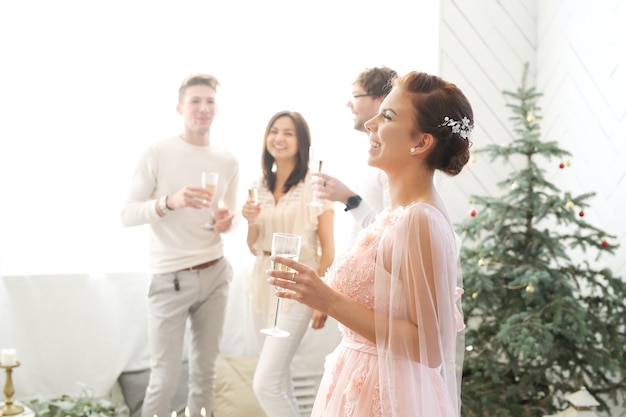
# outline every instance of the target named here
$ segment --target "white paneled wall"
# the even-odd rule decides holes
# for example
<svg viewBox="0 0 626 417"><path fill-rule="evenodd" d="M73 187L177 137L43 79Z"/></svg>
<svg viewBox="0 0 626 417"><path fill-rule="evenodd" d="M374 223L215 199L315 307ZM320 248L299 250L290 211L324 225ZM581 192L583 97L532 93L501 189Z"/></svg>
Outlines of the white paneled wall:
<svg viewBox="0 0 626 417"><path fill-rule="evenodd" d="M607 265L617 274L626 278L626 220L623 216L626 206L626 96L626 3L618 0L605 0L592 3L580 0L552 1L539 3L537 66L537 87L545 94L543 106L544 110L543 132L553 140L557 140L572 153L572 166L565 172L554 171L554 182L565 189L570 189L575 193L596 192L592 207L586 210L586 219L596 226L616 236L615 243L622 244L614 257L604 258Z"/></svg>
<svg viewBox="0 0 626 417"><path fill-rule="evenodd" d="M586 212L585 220L617 237L613 242L621 245L615 256L604 257L603 261L619 276L626 277L626 220L622 214L626 208L626 125L626 24L626 4L618 0L608 0L591 4L582 0L509 0L502 2L495 0L441 0L440 75L460 86L473 104L477 126L474 135L475 147L481 147L488 143L506 143L512 139L510 116L502 90L514 91L519 85L524 63L530 62L529 83L534 84L544 96L540 100L542 120L541 127L544 139L560 141L561 147L572 153L570 168L559 170L557 160L547 167L549 180L562 189L576 195L589 192L597 193ZM503 178L508 167L491 164L479 157L456 179L441 177L439 185L456 222L466 217L471 206L470 195L498 195L497 181Z"/></svg>
<svg viewBox="0 0 626 417"><path fill-rule="evenodd" d="M529 61L534 72L536 48L536 17L535 2L507 1L507 9L498 2L490 0L465 1L441 0L440 50L440 75L456 84L465 92L473 106L476 126L473 136L474 147L481 147L489 143L505 143L513 139L509 121L510 115L502 90L515 90L519 82L524 62ZM470 195L496 195L498 191L495 179L502 178L502 167L479 158L455 178L442 177L439 184L454 221L460 221L467 216L471 206Z"/></svg>
<svg viewBox="0 0 626 417"><path fill-rule="evenodd" d="M509 109L505 105L502 90L514 91L520 83L524 62L530 62L529 82L544 94L540 101L542 119L541 128L544 139L557 141L572 154L570 167L560 170L556 161L547 167L548 179L562 189L576 195L595 191L591 207L587 209L585 220L615 236L614 242L621 245L615 255L601 258L602 265L609 267L619 276L626 278L626 176L626 54L626 2L619 0L604 0L592 3L584 0L473 0L442 0L440 34L440 76L461 86L473 105L477 127L474 134L475 146L480 147L488 143L505 143L512 138ZM504 178L508 167L491 165L480 158L458 177L450 180L443 178L439 185L456 223L469 214L471 195L498 195L497 181ZM619 409L613 415L620 415L625 410Z"/></svg>

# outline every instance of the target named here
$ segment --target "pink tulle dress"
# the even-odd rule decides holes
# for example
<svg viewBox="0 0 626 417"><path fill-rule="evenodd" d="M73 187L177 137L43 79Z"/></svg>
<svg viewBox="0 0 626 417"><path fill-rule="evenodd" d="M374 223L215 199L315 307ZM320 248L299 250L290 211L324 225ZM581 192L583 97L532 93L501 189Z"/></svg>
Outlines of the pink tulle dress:
<svg viewBox="0 0 626 417"><path fill-rule="evenodd" d="M458 258L459 242L447 217L435 207L424 203L415 203L409 206L381 212L375 223L358 235L351 249L337 260L327 275L328 285L376 312L376 343L371 342L344 326L340 325L343 337L339 346L327 358L324 372L311 417L361 417L366 416L457 417L460 412L460 374L462 367L462 342L459 332L464 327L460 307L461 290Z"/></svg>

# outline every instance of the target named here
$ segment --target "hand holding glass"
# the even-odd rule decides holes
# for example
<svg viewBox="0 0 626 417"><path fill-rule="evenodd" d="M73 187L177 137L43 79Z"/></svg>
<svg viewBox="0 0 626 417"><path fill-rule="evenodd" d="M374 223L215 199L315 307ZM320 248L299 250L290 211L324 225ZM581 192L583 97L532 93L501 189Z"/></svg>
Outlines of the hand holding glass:
<svg viewBox="0 0 626 417"><path fill-rule="evenodd" d="M317 153L316 149L312 146L310 146L309 151L309 166L312 173L321 173L322 171L323 162ZM315 191L314 190L313 200L308 205L320 207L324 205L318 201Z"/></svg>
<svg viewBox="0 0 626 417"><path fill-rule="evenodd" d="M218 183L219 177L219 172L212 172L202 171L202 187L207 190L210 191L215 195ZM210 220L202 225L203 228L212 230L214 227L215 220L211 209L209 207L209 212Z"/></svg>
<svg viewBox="0 0 626 417"><path fill-rule="evenodd" d="M272 243L272 256L276 255L287 258L292 259L297 261L299 257L301 242L301 236L292 234L280 233L274 233ZM278 325L279 316L282 298L278 296L273 328L262 329L260 333L276 337L286 337L290 335L289 331L281 330ZM294 270L284 265L272 261L272 268L278 270L294 272ZM275 287L277 291L285 291L279 287Z"/></svg>
<svg viewBox="0 0 626 417"><path fill-rule="evenodd" d="M258 189L256 188L252 188L248 189L248 200L249 200L255 205L259 204L258 203ZM254 221L247 223L251 225L257 224L256 218Z"/></svg>

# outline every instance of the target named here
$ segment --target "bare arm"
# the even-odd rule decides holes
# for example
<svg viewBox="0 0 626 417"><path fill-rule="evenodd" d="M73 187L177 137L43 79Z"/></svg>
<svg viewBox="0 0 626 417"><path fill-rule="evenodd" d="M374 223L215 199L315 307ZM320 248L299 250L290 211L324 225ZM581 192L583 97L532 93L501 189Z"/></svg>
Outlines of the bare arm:
<svg viewBox="0 0 626 417"><path fill-rule="evenodd" d="M377 258L378 270L388 273L397 278L391 280L394 285L404 284L401 290L402 297L396 299L390 308L397 307L407 315L396 317L391 310L375 313L352 299L335 291L324 283L313 270L299 263L280 258L279 262L296 270L298 274L275 270L268 270L269 282L292 292L278 292L278 296L297 300L315 309L332 316L347 327L373 342L383 346L396 354L433 367L439 366L443 358L443 343L449 344L451 330L455 325L455 307L452 299L455 288L451 283L456 283L456 270L446 266L455 259L448 259L446 230L434 228L429 215L423 213L424 209L414 209L411 217L396 228L395 238L388 240L392 244ZM384 300L389 295L389 287L381 286L383 293L374 295ZM442 335L448 338L444 341Z"/></svg>
<svg viewBox="0 0 626 417"><path fill-rule="evenodd" d="M323 276L334 260L335 249L334 240L334 210L330 209L323 212L318 218L318 233L321 249L321 254L320 263L318 275Z"/></svg>
<svg viewBox="0 0 626 417"><path fill-rule="evenodd" d="M334 243L334 210L330 209L323 212L318 218L318 234L320 242L321 254L318 275L323 276L331 265L334 259L335 248ZM326 313L314 310L312 316L311 328L318 329L323 328L327 317Z"/></svg>
<svg viewBox="0 0 626 417"><path fill-rule="evenodd" d="M296 300L320 312L331 316L341 323L373 342L376 340L374 324L374 313L363 305L342 294L335 291L324 282L313 269L304 264L281 257L275 256L271 258L296 270L295 281L290 280L294 277L292 272L273 270L268 270L268 283L293 291L291 292L277 292L277 296Z"/></svg>

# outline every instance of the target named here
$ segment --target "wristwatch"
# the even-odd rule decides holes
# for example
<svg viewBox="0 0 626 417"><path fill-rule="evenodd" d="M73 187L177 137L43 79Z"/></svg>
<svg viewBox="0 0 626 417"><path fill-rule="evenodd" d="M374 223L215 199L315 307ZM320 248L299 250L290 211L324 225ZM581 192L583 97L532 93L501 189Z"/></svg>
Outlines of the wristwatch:
<svg viewBox="0 0 626 417"><path fill-rule="evenodd" d="M344 209L345 213L346 212L359 206L362 200L362 198L358 195L354 195L350 197L349 197L347 201L346 206Z"/></svg>
<svg viewBox="0 0 626 417"><path fill-rule="evenodd" d="M164 215L173 210L167 206L167 195L162 197L158 200L158 205L159 209Z"/></svg>

